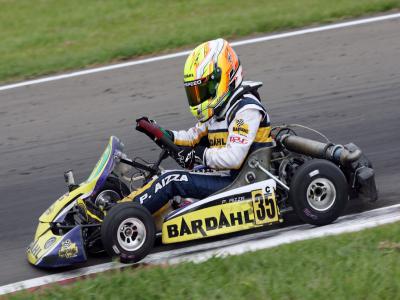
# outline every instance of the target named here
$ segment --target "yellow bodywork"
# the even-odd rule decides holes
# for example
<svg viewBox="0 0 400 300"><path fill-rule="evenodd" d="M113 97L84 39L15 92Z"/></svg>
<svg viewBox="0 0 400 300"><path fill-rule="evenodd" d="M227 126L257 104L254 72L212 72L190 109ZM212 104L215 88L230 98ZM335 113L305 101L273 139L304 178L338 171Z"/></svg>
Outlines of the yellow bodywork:
<svg viewBox="0 0 400 300"><path fill-rule="evenodd" d="M265 225L280 222L281 220L279 209L277 205L274 192L266 196L261 189L251 192L251 199L243 199L245 200L229 203L225 203L193 211L164 222L162 232L162 242L166 244L186 241L213 236L240 231Z"/></svg>
<svg viewBox="0 0 400 300"><path fill-rule="evenodd" d="M54 234L50 228L51 223L63 209L80 198L87 197L92 192L105 168L112 152L112 141L113 137L111 137L108 145L96 165L92 172L87 180L79 185L79 187L72 191L65 194L55 201L40 217L38 226L34 237L34 241L30 244L27 250L27 257L29 262L35 265L42 257L52 249L51 246L56 244L62 237L61 235Z"/></svg>
<svg viewBox="0 0 400 300"><path fill-rule="evenodd" d="M36 264L45 254L51 250L53 245L56 245L59 240L64 237L56 235L50 230L50 223L39 223L38 229L37 229L34 241L30 244L27 250L27 255L28 261L32 264Z"/></svg>

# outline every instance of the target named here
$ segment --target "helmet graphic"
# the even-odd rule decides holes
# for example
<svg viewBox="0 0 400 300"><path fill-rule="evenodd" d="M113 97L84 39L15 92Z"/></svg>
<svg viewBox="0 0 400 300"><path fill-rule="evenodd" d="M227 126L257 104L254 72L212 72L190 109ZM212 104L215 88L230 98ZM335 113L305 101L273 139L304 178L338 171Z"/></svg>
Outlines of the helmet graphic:
<svg viewBox="0 0 400 300"><path fill-rule="evenodd" d="M206 42L196 47L189 55L186 61L184 71L184 84L191 112L200 122L204 122L208 120L220 109L224 106L235 89L239 87L242 81L242 68L236 54L228 42L223 39L218 39Z"/></svg>

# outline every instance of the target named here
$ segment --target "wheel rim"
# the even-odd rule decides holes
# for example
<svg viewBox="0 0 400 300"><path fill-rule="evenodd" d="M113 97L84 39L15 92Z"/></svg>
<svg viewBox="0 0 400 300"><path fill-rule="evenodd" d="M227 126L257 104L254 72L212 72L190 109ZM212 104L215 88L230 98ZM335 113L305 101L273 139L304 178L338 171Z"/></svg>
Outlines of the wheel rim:
<svg viewBox="0 0 400 300"><path fill-rule="evenodd" d="M330 209L334 205L336 198L336 191L335 187L331 181L325 178L317 178L310 183L307 189L307 199L308 203L314 210L322 212Z"/></svg>
<svg viewBox="0 0 400 300"><path fill-rule="evenodd" d="M95 205L98 206L104 206L105 204L114 203L118 201L121 197L116 191L112 190L105 190L100 193L97 196L95 200Z"/></svg>
<svg viewBox="0 0 400 300"><path fill-rule="evenodd" d="M129 251L133 251L137 250L144 244L146 237L146 231L144 223L140 220L136 218L129 218L120 223L118 228L117 235L117 239L119 244L124 250Z"/></svg>

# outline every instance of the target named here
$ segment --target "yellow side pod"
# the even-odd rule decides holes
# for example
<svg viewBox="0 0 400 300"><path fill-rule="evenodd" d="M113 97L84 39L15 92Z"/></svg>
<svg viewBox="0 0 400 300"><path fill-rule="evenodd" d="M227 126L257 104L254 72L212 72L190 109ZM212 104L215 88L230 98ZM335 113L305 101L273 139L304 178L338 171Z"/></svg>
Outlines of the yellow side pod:
<svg viewBox="0 0 400 300"><path fill-rule="evenodd" d="M258 227L263 225L276 223L280 221L280 214L279 209L276 203L275 194L272 190L271 194L265 195L262 189L251 191L251 198L229 203L223 203L209 207L192 211L171 219L163 223L162 234L162 242L166 244L186 241L224 234L248 229Z"/></svg>

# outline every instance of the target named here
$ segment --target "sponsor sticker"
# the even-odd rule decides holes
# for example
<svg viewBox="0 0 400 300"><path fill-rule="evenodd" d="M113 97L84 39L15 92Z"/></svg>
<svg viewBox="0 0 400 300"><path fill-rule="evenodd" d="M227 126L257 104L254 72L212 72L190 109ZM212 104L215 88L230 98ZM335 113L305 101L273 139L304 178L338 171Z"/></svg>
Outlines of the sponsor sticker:
<svg viewBox="0 0 400 300"><path fill-rule="evenodd" d="M76 243L72 243L70 239L66 239L68 240L63 241L61 245L61 247L58 253L59 257L67 259L76 257L78 253L78 249Z"/></svg>
<svg viewBox="0 0 400 300"><path fill-rule="evenodd" d="M219 137L215 136L211 138L209 138L210 147L212 148L215 147L222 147L226 145L226 141L224 137Z"/></svg>
<svg viewBox="0 0 400 300"><path fill-rule="evenodd" d="M230 142L233 143L240 144L244 144L242 145L248 144L248 142L247 138L242 137L238 136L231 136L230 138Z"/></svg>
<svg viewBox="0 0 400 300"><path fill-rule="evenodd" d="M237 119L235 122L233 129L233 132L236 134L243 136L247 136L249 132L249 125L242 119Z"/></svg>
<svg viewBox="0 0 400 300"><path fill-rule="evenodd" d="M202 84L202 80L200 79L192 81L188 82L186 82L183 84L187 87L196 86Z"/></svg>
<svg viewBox="0 0 400 300"><path fill-rule="evenodd" d="M44 249L47 249L53 245L56 240L56 238L54 237L52 237L46 241L44 245Z"/></svg>
<svg viewBox="0 0 400 300"><path fill-rule="evenodd" d="M27 250L28 255L29 253L37 259L39 256L42 249L41 248L37 239L36 241L32 242L29 246Z"/></svg>
<svg viewBox="0 0 400 300"><path fill-rule="evenodd" d="M273 191L258 189L244 195L240 195L236 198L222 199L218 204L185 214L167 221L163 223L162 238L164 243L168 243L191 240L195 239L238 231L255 227L265 224L271 224L279 221L280 216Z"/></svg>
<svg viewBox="0 0 400 300"><path fill-rule="evenodd" d="M268 223L274 220L278 217L278 209L275 202L275 197L270 196L266 197L262 189L258 190L252 191L252 199L253 203L254 215L255 224L261 224Z"/></svg>

